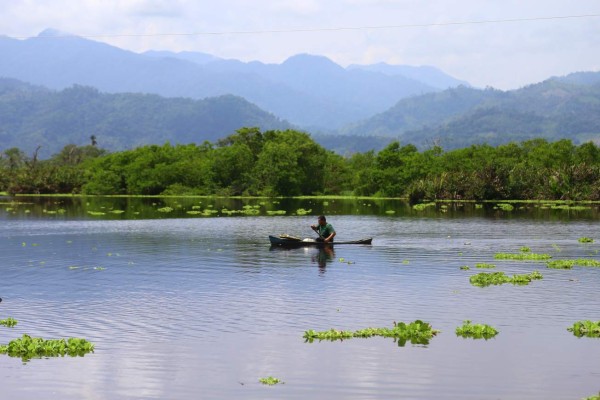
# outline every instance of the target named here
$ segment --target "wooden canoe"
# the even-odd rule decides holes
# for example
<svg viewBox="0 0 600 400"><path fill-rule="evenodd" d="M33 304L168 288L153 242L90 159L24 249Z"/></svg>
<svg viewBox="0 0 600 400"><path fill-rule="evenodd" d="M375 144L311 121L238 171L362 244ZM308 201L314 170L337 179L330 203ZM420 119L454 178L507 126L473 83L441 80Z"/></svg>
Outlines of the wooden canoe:
<svg viewBox="0 0 600 400"><path fill-rule="evenodd" d="M367 245L372 243L372 238L365 238L357 240L349 241L336 241L327 243L318 241L311 238L307 238L303 239L287 235L274 236L270 235L269 238L271 245L278 246L294 246L298 247L307 246L320 246L348 244L360 244Z"/></svg>

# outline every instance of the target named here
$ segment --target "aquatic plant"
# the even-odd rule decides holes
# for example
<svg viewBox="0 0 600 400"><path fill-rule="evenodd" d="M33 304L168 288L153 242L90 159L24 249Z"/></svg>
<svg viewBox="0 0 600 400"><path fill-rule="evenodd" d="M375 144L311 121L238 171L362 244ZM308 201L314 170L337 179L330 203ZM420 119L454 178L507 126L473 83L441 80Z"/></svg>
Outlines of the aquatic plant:
<svg viewBox="0 0 600 400"><path fill-rule="evenodd" d="M269 215L284 215L286 214L286 210L268 210L267 213Z"/></svg>
<svg viewBox="0 0 600 400"><path fill-rule="evenodd" d="M510 282L510 278L503 272L494 272L492 273L479 273L470 277L470 283L475 286L483 287L493 285L498 285Z"/></svg>
<svg viewBox="0 0 600 400"><path fill-rule="evenodd" d="M552 258L552 256L548 254L541 254L526 252L522 252L520 253L496 253L494 257L495 259L512 260L546 260Z"/></svg>
<svg viewBox="0 0 600 400"><path fill-rule="evenodd" d="M475 286L482 287L493 285L499 285L507 283L511 283L517 285L527 285L533 280L538 280L543 278L542 274L538 271L534 271L529 274L522 274L520 275L516 274L511 277L507 276L504 272L482 273L477 274L470 277L470 283Z"/></svg>
<svg viewBox="0 0 600 400"><path fill-rule="evenodd" d="M575 264L575 260L555 260L551 261L547 261L547 268L558 269L572 269Z"/></svg>
<svg viewBox="0 0 600 400"><path fill-rule="evenodd" d="M427 203L423 203L415 204L411 207L415 210L418 211L422 211L429 207L432 207L436 205L436 203L434 202L431 202Z"/></svg>
<svg viewBox="0 0 600 400"><path fill-rule="evenodd" d="M483 263L476 263L475 266L476 268L485 269L492 269L496 267L497 266L493 264Z"/></svg>
<svg viewBox="0 0 600 400"><path fill-rule="evenodd" d="M524 246L520 248L520 251L523 252L529 252L532 250L529 247L525 246Z"/></svg>
<svg viewBox="0 0 600 400"><path fill-rule="evenodd" d="M577 240L581 243L593 243L594 241L594 239L587 237L582 237Z"/></svg>
<svg viewBox="0 0 600 400"><path fill-rule="evenodd" d="M93 211L87 211L88 214L94 216L102 216L107 214L105 212Z"/></svg>
<svg viewBox="0 0 600 400"><path fill-rule="evenodd" d="M595 395L587 397L581 400L600 400L600 393L599 391L598 395Z"/></svg>
<svg viewBox="0 0 600 400"><path fill-rule="evenodd" d="M300 208L296 210L296 214L299 215L304 215L308 214L312 212L312 209L307 210L303 208Z"/></svg>
<svg viewBox="0 0 600 400"><path fill-rule="evenodd" d="M594 259L590 259L580 258L581 259L558 260L547 262L547 267L557 269L571 269L575 266L588 267L600 267L600 261Z"/></svg>
<svg viewBox="0 0 600 400"><path fill-rule="evenodd" d="M509 212L509 211L513 211L514 207L512 204L506 203L498 203L496 207L494 207L494 208Z"/></svg>
<svg viewBox="0 0 600 400"><path fill-rule="evenodd" d="M400 347L404 346L408 340L413 344L418 344L425 345L429 343L429 340L440 331L434 330L429 323L420 320L416 320L408 324L401 322L398 323L394 322L393 328L367 328L355 331L347 331L331 329L327 331L317 332L313 330L306 331L303 336L306 342L312 343L316 339L333 341L354 338L367 338L375 336L390 337L396 339Z"/></svg>
<svg viewBox="0 0 600 400"><path fill-rule="evenodd" d="M600 261L592 259L581 259L581 258L575 260L575 264L578 266L589 267L600 267Z"/></svg>
<svg viewBox="0 0 600 400"><path fill-rule="evenodd" d="M18 322L14 318L10 317L7 318L2 320L0 320L0 325L7 327L12 327L16 326Z"/></svg>
<svg viewBox="0 0 600 400"><path fill-rule="evenodd" d="M158 208L157 211L163 213L169 213L173 211L173 208L168 206L160 208Z"/></svg>
<svg viewBox="0 0 600 400"><path fill-rule="evenodd" d="M0 354L5 354L11 357L20 357L25 361L35 358L42 357L73 356L83 356L88 353L94 351L94 345L90 342L81 338L55 339L45 340L41 338L32 337L24 333L21 338L12 340L6 345L0 345Z"/></svg>
<svg viewBox="0 0 600 400"><path fill-rule="evenodd" d="M265 385L272 385L279 384L279 383L283 384L286 383L277 378L270 376L263 378L259 378L259 382Z"/></svg>
<svg viewBox="0 0 600 400"><path fill-rule="evenodd" d="M483 339L487 340L496 336L500 332L491 326L486 324L472 324L470 320L465 320L462 326L455 328L456 335L464 338Z"/></svg>
<svg viewBox="0 0 600 400"><path fill-rule="evenodd" d="M574 336L581 337L600 338L600 321L582 320L574 323L572 327L567 328L568 331L573 332Z"/></svg>
<svg viewBox="0 0 600 400"><path fill-rule="evenodd" d="M463 270L470 270L470 267L468 266L461 266L460 269Z"/></svg>

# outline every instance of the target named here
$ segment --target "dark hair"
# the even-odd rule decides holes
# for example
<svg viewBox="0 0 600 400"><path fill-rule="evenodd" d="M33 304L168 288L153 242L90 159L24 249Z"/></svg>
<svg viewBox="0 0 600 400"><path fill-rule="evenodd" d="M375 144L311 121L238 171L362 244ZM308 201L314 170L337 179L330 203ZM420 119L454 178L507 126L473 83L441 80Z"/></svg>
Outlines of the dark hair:
<svg viewBox="0 0 600 400"><path fill-rule="evenodd" d="M322 220L326 222L326 217L324 215L320 215L318 218L318 220Z"/></svg>

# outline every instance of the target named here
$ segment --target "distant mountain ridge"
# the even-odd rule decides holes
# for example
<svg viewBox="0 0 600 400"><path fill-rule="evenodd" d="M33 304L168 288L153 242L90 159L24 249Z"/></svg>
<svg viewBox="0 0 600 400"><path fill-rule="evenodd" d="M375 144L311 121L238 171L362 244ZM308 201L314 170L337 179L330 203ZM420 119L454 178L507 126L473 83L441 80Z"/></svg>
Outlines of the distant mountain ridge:
<svg viewBox="0 0 600 400"><path fill-rule="evenodd" d="M345 69L324 57L304 54L291 57L281 64L245 63L234 60L225 60L203 53L185 52L181 53L153 52L139 54L102 43L75 36L60 34L48 29L35 38L22 40L0 37L0 76L13 78L59 90L76 84L95 87L103 92L118 93L149 93L169 97L187 97L197 99L230 94L242 97L263 109L302 127L330 130L386 110L402 98L445 89L400 74L388 74L363 68ZM446 76L449 86L454 82L451 77Z"/></svg>
<svg viewBox="0 0 600 400"><path fill-rule="evenodd" d="M157 95L139 94L107 94L90 87L76 86L60 91L56 91L10 79L0 79L0 152L12 147L17 147L29 154L39 145L41 158L57 153L65 144L89 145L91 135L95 136L100 147L110 150L124 150L147 144L162 144L169 141L173 144L201 143L205 141L214 142L245 126L258 127L263 130L292 128L290 124L282 120L239 97L227 95L201 100L181 98L165 98Z"/></svg>
<svg viewBox="0 0 600 400"><path fill-rule="evenodd" d="M405 143L412 143L422 147L438 144L447 149L467 146L477 143L496 145L513 141L521 141L539 137L554 140L565 138L572 139L575 143L592 140L600 144L600 72L587 72L554 78L513 91L503 91L492 89L483 90L461 87L401 100L387 111L345 128L341 133L349 135L374 135L394 137Z"/></svg>

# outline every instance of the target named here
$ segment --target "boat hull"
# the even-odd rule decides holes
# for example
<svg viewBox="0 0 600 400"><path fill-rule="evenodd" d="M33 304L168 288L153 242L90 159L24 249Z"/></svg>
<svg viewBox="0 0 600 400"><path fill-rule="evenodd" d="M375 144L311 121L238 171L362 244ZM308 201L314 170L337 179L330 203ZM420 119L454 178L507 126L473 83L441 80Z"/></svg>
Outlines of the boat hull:
<svg viewBox="0 0 600 400"><path fill-rule="evenodd" d="M357 240L351 241L340 241L330 242L326 243L321 241L317 241L313 239L303 239L288 237L269 236L270 243L275 246L294 247L316 246L320 246L343 245L353 244L370 245L372 242L372 238L365 238Z"/></svg>

